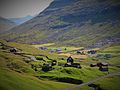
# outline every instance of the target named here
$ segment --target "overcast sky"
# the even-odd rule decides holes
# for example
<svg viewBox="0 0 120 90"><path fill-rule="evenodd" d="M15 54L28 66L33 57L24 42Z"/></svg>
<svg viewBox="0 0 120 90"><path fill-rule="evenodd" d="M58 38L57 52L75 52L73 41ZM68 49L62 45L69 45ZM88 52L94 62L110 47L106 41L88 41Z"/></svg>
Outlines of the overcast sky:
<svg viewBox="0 0 120 90"><path fill-rule="evenodd" d="M29 15L32 15L33 16L39 13L45 9L45 8L49 6L49 4L54 0L0 0L0 16L7 18L11 18L22 17Z"/></svg>

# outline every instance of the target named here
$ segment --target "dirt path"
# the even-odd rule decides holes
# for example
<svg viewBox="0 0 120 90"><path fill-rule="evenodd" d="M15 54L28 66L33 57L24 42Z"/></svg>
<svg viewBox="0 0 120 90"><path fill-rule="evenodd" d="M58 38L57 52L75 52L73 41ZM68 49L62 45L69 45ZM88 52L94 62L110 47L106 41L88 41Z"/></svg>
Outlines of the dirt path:
<svg viewBox="0 0 120 90"><path fill-rule="evenodd" d="M75 88L81 87L82 86L91 84L101 79L106 78L111 76L115 76L120 75L120 72L116 72L118 73L110 74L109 74L105 76L103 76L91 81L83 83L84 84L77 85L69 88L63 89L66 90L71 90Z"/></svg>

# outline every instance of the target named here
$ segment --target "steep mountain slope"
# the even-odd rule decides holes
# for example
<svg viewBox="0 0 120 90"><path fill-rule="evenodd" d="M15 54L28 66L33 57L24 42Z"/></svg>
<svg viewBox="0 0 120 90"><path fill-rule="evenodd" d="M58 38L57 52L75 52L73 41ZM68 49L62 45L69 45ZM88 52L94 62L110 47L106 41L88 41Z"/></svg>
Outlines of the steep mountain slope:
<svg viewBox="0 0 120 90"><path fill-rule="evenodd" d="M19 25L33 18L33 16L28 15L28 16L17 18L10 18L8 19L14 22Z"/></svg>
<svg viewBox="0 0 120 90"><path fill-rule="evenodd" d="M7 40L25 43L30 43L34 44L39 43L43 43L52 42L60 44L69 45L73 45L80 46L78 45L86 46L99 47L109 43L119 43L120 41L120 4L118 0L54 0L48 8L47 8L41 13L37 16L31 20L19 26L12 29L11 32L7 32L6 34L1 36L1 38L7 39Z"/></svg>
<svg viewBox="0 0 120 90"><path fill-rule="evenodd" d="M9 29L13 28L16 24L13 22L9 20L2 17L0 17L0 33L2 33L9 30Z"/></svg>

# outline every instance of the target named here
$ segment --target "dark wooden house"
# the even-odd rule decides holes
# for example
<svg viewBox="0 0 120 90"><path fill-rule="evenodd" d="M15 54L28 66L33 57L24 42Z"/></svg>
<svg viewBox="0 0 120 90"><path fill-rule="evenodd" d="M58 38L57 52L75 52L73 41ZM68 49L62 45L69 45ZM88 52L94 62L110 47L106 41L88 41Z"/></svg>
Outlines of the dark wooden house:
<svg viewBox="0 0 120 90"><path fill-rule="evenodd" d="M100 63L97 63L97 67L98 66L100 71L108 71L108 63L102 63L104 62Z"/></svg>
<svg viewBox="0 0 120 90"><path fill-rule="evenodd" d="M72 67L81 68L81 65L78 63L74 63L74 61L72 57L70 57L72 56L68 57L67 62L65 65L65 67Z"/></svg>
<svg viewBox="0 0 120 90"><path fill-rule="evenodd" d="M10 52L15 53L18 51L16 48L12 48L11 47Z"/></svg>
<svg viewBox="0 0 120 90"><path fill-rule="evenodd" d="M99 70L102 71L108 71L108 63L107 63L99 62L101 63L94 64L90 64L90 67L99 67Z"/></svg>
<svg viewBox="0 0 120 90"><path fill-rule="evenodd" d="M72 57L70 57L72 56L68 57L67 62L68 64L72 65L74 61Z"/></svg>

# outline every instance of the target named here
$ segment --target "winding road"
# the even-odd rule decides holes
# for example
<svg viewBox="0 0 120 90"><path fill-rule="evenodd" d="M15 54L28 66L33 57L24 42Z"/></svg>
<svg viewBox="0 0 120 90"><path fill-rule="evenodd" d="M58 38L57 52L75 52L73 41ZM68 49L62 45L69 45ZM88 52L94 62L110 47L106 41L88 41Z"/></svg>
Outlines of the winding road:
<svg viewBox="0 0 120 90"><path fill-rule="evenodd" d="M64 89L65 90L69 90L80 87L82 86L91 84L101 79L106 78L111 76L115 76L120 75L120 72L117 72L117 73L105 75L106 76L102 76L94 80L88 82L82 83L82 84L71 87Z"/></svg>

